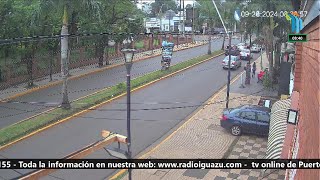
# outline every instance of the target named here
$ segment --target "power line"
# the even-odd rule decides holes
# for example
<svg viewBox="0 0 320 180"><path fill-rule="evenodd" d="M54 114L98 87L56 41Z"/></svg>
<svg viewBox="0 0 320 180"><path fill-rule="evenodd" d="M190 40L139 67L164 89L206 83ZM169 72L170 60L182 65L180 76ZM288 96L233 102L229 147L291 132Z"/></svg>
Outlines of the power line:
<svg viewBox="0 0 320 180"><path fill-rule="evenodd" d="M42 40L58 39L66 37L74 38L77 37L81 37L100 36L109 36L114 35L114 36L118 35L127 36L146 35L170 35L168 34L175 35L183 35L180 33L130 33L121 33L103 32L99 32L101 33L79 33L75 34L59 35L41 35L25 37L21 37L5 39L0 39L0 45L8 45L23 42L32 42ZM192 35L191 33L188 35Z"/></svg>
<svg viewBox="0 0 320 180"><path fill-rule="evenodd" d="M71 91L69 91L67 92L71 94L74 93L89 91L96 90L101 90L106 88L110 88L116 85L108 85L110 86L106 86L97 88L91 88L79 90ZM208 68L197 70L193 72L183 72L172 76L177 77L182 76L186 74L189 74L203 72L217 68L215 67L211 67L209 68ZM107 73L109 72L96 76L92 77L90 75L90 79L93 79L107 75L112 75L112 73ZM136 67L138 69L143 67L147 67L156 64L156 62L152 62L154 63L149 63L149 64ZM131 75L133 76L137 76L137 78L142 77L138 75L144 75L147 73L143 73L143 72L141 73L135 73ZM117 77L111 80L113 81L121 79L123 79L126 77ZM62 93L60 92L58 93L49 94L48 96L60 95ZM125 70L118 70L117 73L125 72ZM156 70L148 72L148 73L152 73L156 71L160 71L157 69ZM6 92L4 93L0 93L0 95L9 93L11 92ZM184 61L180 62L176 63L178 64L179 63L186 62ZM177 58L182 56L180 56L178 54ZM87 76L85 79L89 79ZM5 102L7 101L3 101L1 102Z"/></svg>
<svg viewBox="0 0 320 180"><path fill-rule="evenodd" d="M134 109L131 111L147 111L166 110L173 110L178 109L193 108L198 107L205 106L222 103L226 101L227 100L223 100L219 101L216 101L204 104L191 105L187 106L166 107L160 108L148 108ZM104 111L118 112L122 112L127 110L125 109L101 109L93 108L89 108L87 110L95 111L99 111L106 112ZM229 99L231 100L235 100L243 97L247 97L252 95L257 94L265 90L263 89L261 90L251 94L246 95L233 98ZM49 112L43 112L44 114L55 115L61 115ZM57 107L55 106L46 106L42 104L37 104L37 106L45 106L45 108L50 107ZM73 109L84 110L84 108L71 108ZM4 117L0 117L0 119L8 117L8 116L2 116ZM20 114L27 113L25 112L24 112ZM11 115L9 117L10 117L15 115Z"/></svg>
<svg viewBox="0 0 320 180"><path fill-rule="evenodd" d="M10 114L12 115L1 116L0 119L11 117L12 117L28 113L33 112L35 112L42 113L38 111L41 110L43 110L47 108L48 107L42 107L44 108L40 108L36 110L30 110L32 111L25 110L21 110L15 109L19 111L24 111L20 113Z"/></svg>
<svg viewBox="0 0 320 180"><path fill-rule="evenodd" d="M144 67L148 66L152 64L156 64L155 63L151 63L146 65L140 66L138 67ZM10 93L13 91L9 92L1 93L0 94L5 94ZM135 75L139 75L144 73L138 73L136 74L132 74ZM77 92L86 91L84 90L77 90L79 91L75 91ZM178 56L174 56L178 58L182 56L180 55L176 55ZM18 75L21 74L25 75L25 73L17 73ZM98 75L100 76L94 76L96 77L100 77L104 75ZM123 78L121 77L117 78L115 79L118 79ZM57 66L55 65L52 67L54 68ZM84 62L82 61L77 61L80 62ZM100 88L95 88L98 89L102 89ZM111 60L113 59L109 60L109 61L113 61ZM123 71L119 71L117 72L121 72ZM115 63L117 61L116 59ZM67 64L72 64L70 63L69 63ZM46 68L51 68L49 67L48 67ZM154 72L153 70L152 72ZM93 78L92 76L91 78ZM104 86L103 88L105 88ZM92 90L94 90L93 88ZM108 75L108 72L107 73Z"/></svg>
<svg viewBox="0 0 320 180"><path fill-rule="evenodd" d="M53 105L60 105L60 103L56 102L36 102L18 101L14 101L11 100L7 101L0 101L0 102L4 103L21 104L28 104L38 106L53 107L57 107ZM176 104L188 104L197 103L197 104L192 106L198 106L203 105L202 103L204 103L205 102L188 102L184 101L180 102L176 101L177 102L142 102L130 103L133 104L150 105L159 105ZM236 98L246 97L250 95L258 94L259 93L264 91L265 90L264 88L260 90L251 94L238 97ZM77 104L89 104L87 103L74 103ZM115 109L115 111L121 110L122 112L122 109ZM127 104L125 103L116 103L119 104ZM186 106L181 106L184 107L188 107ZM178 108L182 108L180 107L175 107ZM207 105L211 105L209 104L211 103L208 104ZM191 106L187 106L190 107L192 107ZM272 98L275 99L277 98Z"/></svg>
<svg viewBox="0 0 320 180"><path fill-rule="evenodd" d="M0 101L1 102L6 103L10 103L31 104L37 106L46 106L42 109L44 109L48 107L55 107L59 104L55 102L31 102L13 101ZM131 103L134 104L169 104L190 103L194 103L192 102L156 102L153 102L149 103ZM18 115L27 113L31 112L35 112L39 110L43 110L41 109L43 108L31 111L24 110L18 109L15 110L25 111L24 112L16 114L9 115L0 117L0 119L3 118L12 117ZM173 109L171 108L163 108L161 109L158 108L154 109L141 109L144 110L164 110ZM172 107L175 109L187 108L196 107L200 105L194 105L196 106L182 107ZM113 110L109 109L108 111L125 111L121 109L117 109ZM212 68L208 68L201 70L195 72L197 72L209 70ZM182 74L176 75L175 76L185 75L184 74L183 72ZM84 109L82 108L76 108L79 109ZM138 110L140 109L136 110L134 111L140 111ZM91 110L95 110L93 109L88 109ZM51 105L56 105L54 106ZM202 101L201 103L203 103ZM119 104L121 104L120 102Z"/></svg>

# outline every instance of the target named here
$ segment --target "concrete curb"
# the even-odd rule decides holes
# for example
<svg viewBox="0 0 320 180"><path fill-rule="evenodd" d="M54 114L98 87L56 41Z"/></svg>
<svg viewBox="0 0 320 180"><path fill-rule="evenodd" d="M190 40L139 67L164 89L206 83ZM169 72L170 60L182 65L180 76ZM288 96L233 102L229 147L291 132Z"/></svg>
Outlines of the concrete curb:
<svg viewBox="0 0 320 180"><path fill-rule="evenodd" d="M101 107L101 106L111 102L112 101L119 98L124 96L127 93L123 93L106 101L100 103L92 107L88 108L70 116L60 120L54 123L39 129L29 134L24 136L5 145L1 146L0 145L0 150L4 149L14 144L27 138L37 134L56 125L57 125L72 119L78 116L86 113L90 111L90 110L87 109L97 108ZM143 85L136 88L130 91L133 92L142 89L155 83L162 80L172 76L186 70L205 62L206 62L216 57L220 56L224 54L224 52L222 53L206 59L202 61L172 73L160 78Z"/></svg>
<svg viewBox="0 0 320 180"><path fill-rule="evenodd" d="M146 158L146 156L147 156L158 149L160 146L162 144L168 140L182 128L192 121L192 118L196 116L198 114L209 105L204 105L206 106L198 108L191 114L190 114L182 124L181 126L180 122L176 127L173 127L177 129L172 132L159 143L156 145L153 144L146 148L145 153L143 152L138 154L139 158L140 159ZM219 92L216 93L207 100L206 100L204 104L208 104L214 100L218 95L227 89L227 84L226 84L217 91ZM127 171L126 169L121 169L121 170L113 175L108 179L113 180L120 178L122 176L124 176ZM231 144L228 149L223 156L223 158L227 158L232 150L234 145L239 141L239 137L236 137ZM231 78L230 84L232 84L236 82L240 77L241 75L245 73L244 69L243 71L239 72L239 74L232 79ZM259 59L261 55L254 61L252 61L252 63ZM152 148L150 148L150 146L155 146ZM139 155L139 154L141 154L143 155Z"/></svg>

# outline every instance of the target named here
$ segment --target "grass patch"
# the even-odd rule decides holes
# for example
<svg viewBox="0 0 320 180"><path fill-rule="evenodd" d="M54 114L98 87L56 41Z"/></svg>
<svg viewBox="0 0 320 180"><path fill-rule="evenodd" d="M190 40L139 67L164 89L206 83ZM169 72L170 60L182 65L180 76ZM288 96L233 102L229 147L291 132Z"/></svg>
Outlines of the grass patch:
<svg viewBox="0 0 320 180"><path fill-rule="evenodd" d="M160 43L161 42L157 39L154 39L153 45L156 46L158 46Z"/></svg>
<svg viewBox="0 0 320 180"><path fill-rule="evenodd" d="M140 49L144 48L144 42L142 41L137 42L135 43L135 47L136 49Z"/></svg>
<svg viewBox="0 0 320 180"><path fill-rule="evenodd" d="M123 82L116 85L84 98L83 98L71 103L72 108L68 110L57 108L51 111L46 113L22 122L0 129L0 145L2 146L17 139L26 135L47 125L51 124L76 113L89 108L104 101L111 99L111 98L122 94L126 92L126 86ZM166 71L161 71L159 70L136 78L131 81L132 89L148 83L176 71L180 70L189 66L200 62L208 58L223 52L224 51L220 50L212 53L212 55L205 55L192 59L179 63L170 67L170 69Z"/></svg>

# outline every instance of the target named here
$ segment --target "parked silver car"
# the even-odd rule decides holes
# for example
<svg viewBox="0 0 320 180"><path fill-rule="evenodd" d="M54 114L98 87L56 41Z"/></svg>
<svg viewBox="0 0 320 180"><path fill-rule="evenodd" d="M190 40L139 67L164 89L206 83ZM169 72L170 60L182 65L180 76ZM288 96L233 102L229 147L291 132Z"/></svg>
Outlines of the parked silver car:
<svg viewBox="0 0 320 180"><path fill-rule="evenodd" d="M252 46L250 49L251 52L256 53L260 52L261 50L261 48L257 46Z"/></svg>
<svg viewBox="0 0 320 180"><path fill-rule="evenodd" d="M231 56L230 67L232 69L236 69L240 67L241 67L241 61L239 57L240 56ZM222 62L223 68L223 69L227 69L228 68L229 56L226 56Z"/></svg>
<svg viewBox="0 0 320 180"><path fill-rule="evenodd" d="M249 49L242 49L240 53L240 59L249 60L253 58L253 57Z"/></svg>

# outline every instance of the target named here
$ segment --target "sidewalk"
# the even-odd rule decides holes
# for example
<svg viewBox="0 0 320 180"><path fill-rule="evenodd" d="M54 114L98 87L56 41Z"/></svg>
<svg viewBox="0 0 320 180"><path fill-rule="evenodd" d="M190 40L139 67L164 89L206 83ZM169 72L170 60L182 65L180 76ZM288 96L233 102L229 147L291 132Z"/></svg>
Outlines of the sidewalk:
<svg viewBox="0 0 320 180"><path fill-rule="evenodd" d="M179 158L183 159L204 158L214 159L229 158L255 159L264 157L266 150L267 142L267 138L258 137L253 135L243 135L239 137L232 136L229 132L220 127L220 119L222 112L225 107L225 102L221 103L213 103L214 102L224 101L226 97L226 87L209 99L210 105L204 107L179 128L152 150L141 158L162 159L174 159ZM184 179L205 179L209 180L216 179L261 179L260 174L261 170L231 169L206 169L202 170L194 169L147 169L145 170L133 170L133 179L145 180L150 179L154 180L161 179L167 180ZM257 82L257 78L251 79L251 84L244 88L240 88L240 78L236 79L231 85L229 107L235 107L246 104L258 104L261 96L275 96L276 92L263 90L262 84ZM280 171L269 175L266 179L284 179L284 172ZM267 60L264 53L263 60L263 67L267 66ZM257 72L260 72L260 57L257 61ZM122 179L127 179L129 175L125 175ZM259 93L252 95L255 91Z"/></svg>
<svg viewBox="0 0 320 180"><path fill-rule="evenodd" d="M24 83L2 90L0 90L0 100L3 99L10 98L10 97L25 93L36 89L40 89L61 83L62 82L62 78L60 73L57 73L52 75L52 77L53 81L49 82L50 78L51 77L47 76L37 79L35 79L34 82L35 83L37 87L31 88L32 89L26 88L28 83ZM124 56L119 58L115 58L110 60L110 64L109 66L105 66L101 68L98 67L97 63L91 65L73 69L70 69L69 72L72 76L68 78L76 78L107 69L123 64L124 60L123 61ZM152 51L152 50L139 53L135 54L134 57L133 62L138 61L150 58L161 55L161 49L156 49ZM197 41L193 44L194 43L183 44L174 47L174 51L178 51L203 45L209 43L206 41Z"/></svg>

